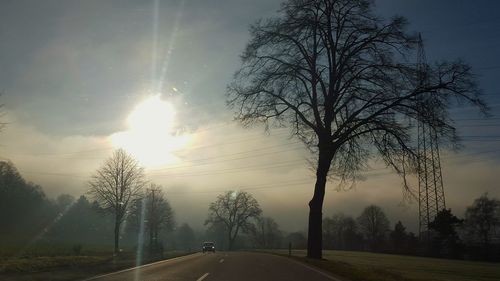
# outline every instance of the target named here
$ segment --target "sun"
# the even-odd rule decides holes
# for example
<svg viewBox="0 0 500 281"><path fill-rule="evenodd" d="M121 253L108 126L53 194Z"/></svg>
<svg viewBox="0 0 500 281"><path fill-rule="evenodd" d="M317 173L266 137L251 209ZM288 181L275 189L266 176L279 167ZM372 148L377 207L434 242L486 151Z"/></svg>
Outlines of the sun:
<svg viewBox="0 0 500 281"><path fill-rule="evenodd" d="M130 153L140 161L140 163L148 168L174 164L180 161L175 155L175 152L187 147L191 141L189 135L179 135L175 134L175 120L176 112L174 106L170 102L162 100L160 95L155 95L146 99L136 106L128 116L127 120L128 130L111 135L111 141L114 147L124 149Z"/></svg>

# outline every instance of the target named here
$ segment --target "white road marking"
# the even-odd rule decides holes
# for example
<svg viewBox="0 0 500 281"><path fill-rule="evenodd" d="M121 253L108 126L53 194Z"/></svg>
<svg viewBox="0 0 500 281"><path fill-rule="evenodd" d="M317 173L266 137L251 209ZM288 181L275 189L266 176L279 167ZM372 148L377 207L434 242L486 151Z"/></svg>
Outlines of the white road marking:
<svg viewBox="0 0 500 281"><path fill-rule="evenodd" d="M208 272L206 273L196 280L197 281L201 281L205 279L209 274Z"/></svg>
<svg viewBox="0 0 500 281"><path fill-rule="evenodd" d="M315 268L298 261L294 260L289 258L290 261L301 265L304 267L308 268L310 270L322 275L327 278L331 280L337 281L341 281L341 280L329 274ZM285 258L284 256L283 258Z"/></svg>
<svg viewBox="0 0 500 281"><path fill-rule="evenodd" d="M224 261L224 259L222 259L218 262L221 263L225 262Z"/></svg>
<svg viewBox="0 0 500 281"><path fill-rule="evenodd" d="M87 281L96 279L121 273L143 268L162 263L166 263L179 260L186 259L187 259L194 256L199 256L199 253L194 253L196 254L192 254L164 260L151 263L135 267L122 270L110 273L100 275L91 277L83 280L83 281Z"/></svg>

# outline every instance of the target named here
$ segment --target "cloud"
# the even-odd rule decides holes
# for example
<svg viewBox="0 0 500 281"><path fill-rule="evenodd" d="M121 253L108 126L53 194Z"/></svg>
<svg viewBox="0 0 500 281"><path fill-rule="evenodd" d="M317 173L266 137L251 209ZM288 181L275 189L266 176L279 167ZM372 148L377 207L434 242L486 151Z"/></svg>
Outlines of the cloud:
<svg viewBox="0 0 500 281"><path fill-rule="evenodd" d="M63 193L78 195L85 192L85 182L91 171L95 170L106 156L111 152L112 148L107 138L103 137L93 137L77 135L67 136L52 136L44 133L31 126L18 121L13 112L6 112L10 122L0 136L1 147L0 154L2 158L11 160L19 169L24 178L43 186L45 191L51 196Z"/></svg>
<svg viewBox="0 0 500 281"><path fill-rule="evenodd" d="M189 133L195 137L190 147L175 152L181 162L166 166L147 169L148 179L162 186L177 215L178 221L186 221L196 228L202 229L209 203L215 200L217 195L229 190L243 190L252 193L263 208L265 215L274 217L283 228L289 231L302 231L307 227L308 203L312 196L314 185L314 177L307 160L310 156L297 140L289 139L287 129L272 131L270 135L265 134L262 128L244 129L234 123L211 123L192 129ZM46 134L29 125L18 122L10 111L8 115L13 122L0 135L2 157L11 159L26 179L42 185L49 196L54 197L61 193L67 193L78 196L86 191L85 181L101 165L103 160L110 155L113 148L108 136L55 136ZM418 202L403 203L401 180L388 169L365 173L366 180L357 182L353 189L346 191L338 191L336 183L328 183L324 206L324 216L329 216L339 211L357 218L365 206L372 204L380 205L386 212L393 223L400 219L412 232L418 229ZM500 166L497 159L488 154L466 153L455 155L443 152L443 174L447 204L455 214L462 216L466 206L483 193L488 191L492 197L500 198L500 191L495 175L500 173Z"/></svg>
<svg viewBox="0 0 500 281"><path fill-rule="evenodd" d="M42 185L50 197L64 192L76 195L86 192L85 182L114 148L109 138L112 134L127 130L126 117L138 102L151 93L154 80L162 75L152 72L153 64L162 65L167 53L171 52L168 71L164 75L164 96L175 86L178 98L168 97L176 105L178 122L175 133L193 135L191 147L177 149L173 153L181 162L148 170L148 178L164 187L180 221L187 221L202 229L208 205L221 192L232 189L247 190L258 199L266 215L272 216L288 231L302 230L307 226L308 206L314 188L314 176L307 163L309 156L300 143L289 138L287 130L274 130L268 137L260 128L244 129L231 122L232 114L224 105L225 86L240 63L238 57L248 38L248 25L257 19L274 13L281 1L199 1L186 1L176 36L171 36L178 11L178 1L171 5L161 3L158 45L153 44L153 2L129 1L78 1L31 3L16 0L3 5L13 5L0 10L2 26L17 26L0 30L3 40L0 46L0 88L6 91L2 101L10 111L7 118L12 122L0 135L0 155L13 161L26 178ZM444 153L442 166L447 204L459 216L475 197L487 191L494 197L500 198L500 190L496 178L499 172L498 154L476 153L496 149L496 143L477 142L458 157ZM367 204L378 204L384 208L392 221L401 220L416 227L418 207L416 203L402 204L401 180L387 170L380 172L366 172L366 180L358 182L354 190L336 191L336 183L329 183L324 204L324 216L342 212L356 217ZM434 49L430 43L429 54L444 52L462 53L455 48L470 48L467 44L436 46L434 41ZM497 134L491 127L462 130L467 134ZM379 8L403 7L407 4L386 3ZM433 26L430 39L443 37ZM494 92L496 80L489 78L489 91ZM25 11L26 17L17 17L11 10ZM474 54L489 58L484 52L468 52ZM462 33L456 32L458 41Z"/></svg>

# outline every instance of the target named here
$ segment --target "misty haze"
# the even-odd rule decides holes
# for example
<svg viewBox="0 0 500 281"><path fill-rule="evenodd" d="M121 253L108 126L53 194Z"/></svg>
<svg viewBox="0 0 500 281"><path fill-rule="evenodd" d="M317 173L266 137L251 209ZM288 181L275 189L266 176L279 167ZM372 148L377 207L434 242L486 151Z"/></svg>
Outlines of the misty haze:
<svg viewBox="0 0 500 281"><path fill-rule="evenodd" d="M500 280L500 87L497 82L500 69L500 19L497 14L500 5L493 1L301 0L210 1L194 0L100 1L0 0L0 256L0 280L300 280L389 281Z"/></svg>

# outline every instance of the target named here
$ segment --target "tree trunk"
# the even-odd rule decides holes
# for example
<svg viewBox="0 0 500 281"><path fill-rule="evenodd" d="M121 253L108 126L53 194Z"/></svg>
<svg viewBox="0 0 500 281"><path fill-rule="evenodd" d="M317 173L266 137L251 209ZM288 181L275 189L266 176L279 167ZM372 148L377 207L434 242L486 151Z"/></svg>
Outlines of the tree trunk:
<svg viewBox="0 0 500 281"><path fill-rule="evenodd" d="M151 224L150 225L148 231L149 229L149 254L151 258L153 255L153 230Z"/></svg>
<svg viewBox="0 0 500 281"><path fill-rule="evenodd" d="M115 218L114 238L114 254L115 256L118 255L119 251L119 243L120 225L120 220L117 218Z"/></svg>
<svg viewBox="0 0 500 281"><path fill-rule="evenodd" d="M229 237L228 235L229 240L228 238L229 242L228 240L229 245L228 246L228 250L231 251L233 247L233 243L234 241L232 237L231 232L229 232Z"/></svg>
<svg viewBox="0 0 500 281"><path fill-rule="evenodd" d="M320 147L319 152L318 166L316 171L317 177L313 197L309 203L310 212L309 214L308 237L307 257L311 258L320 259L322 258L322 210L328 173L333 156L333 153L329 150Z"/></svg>

